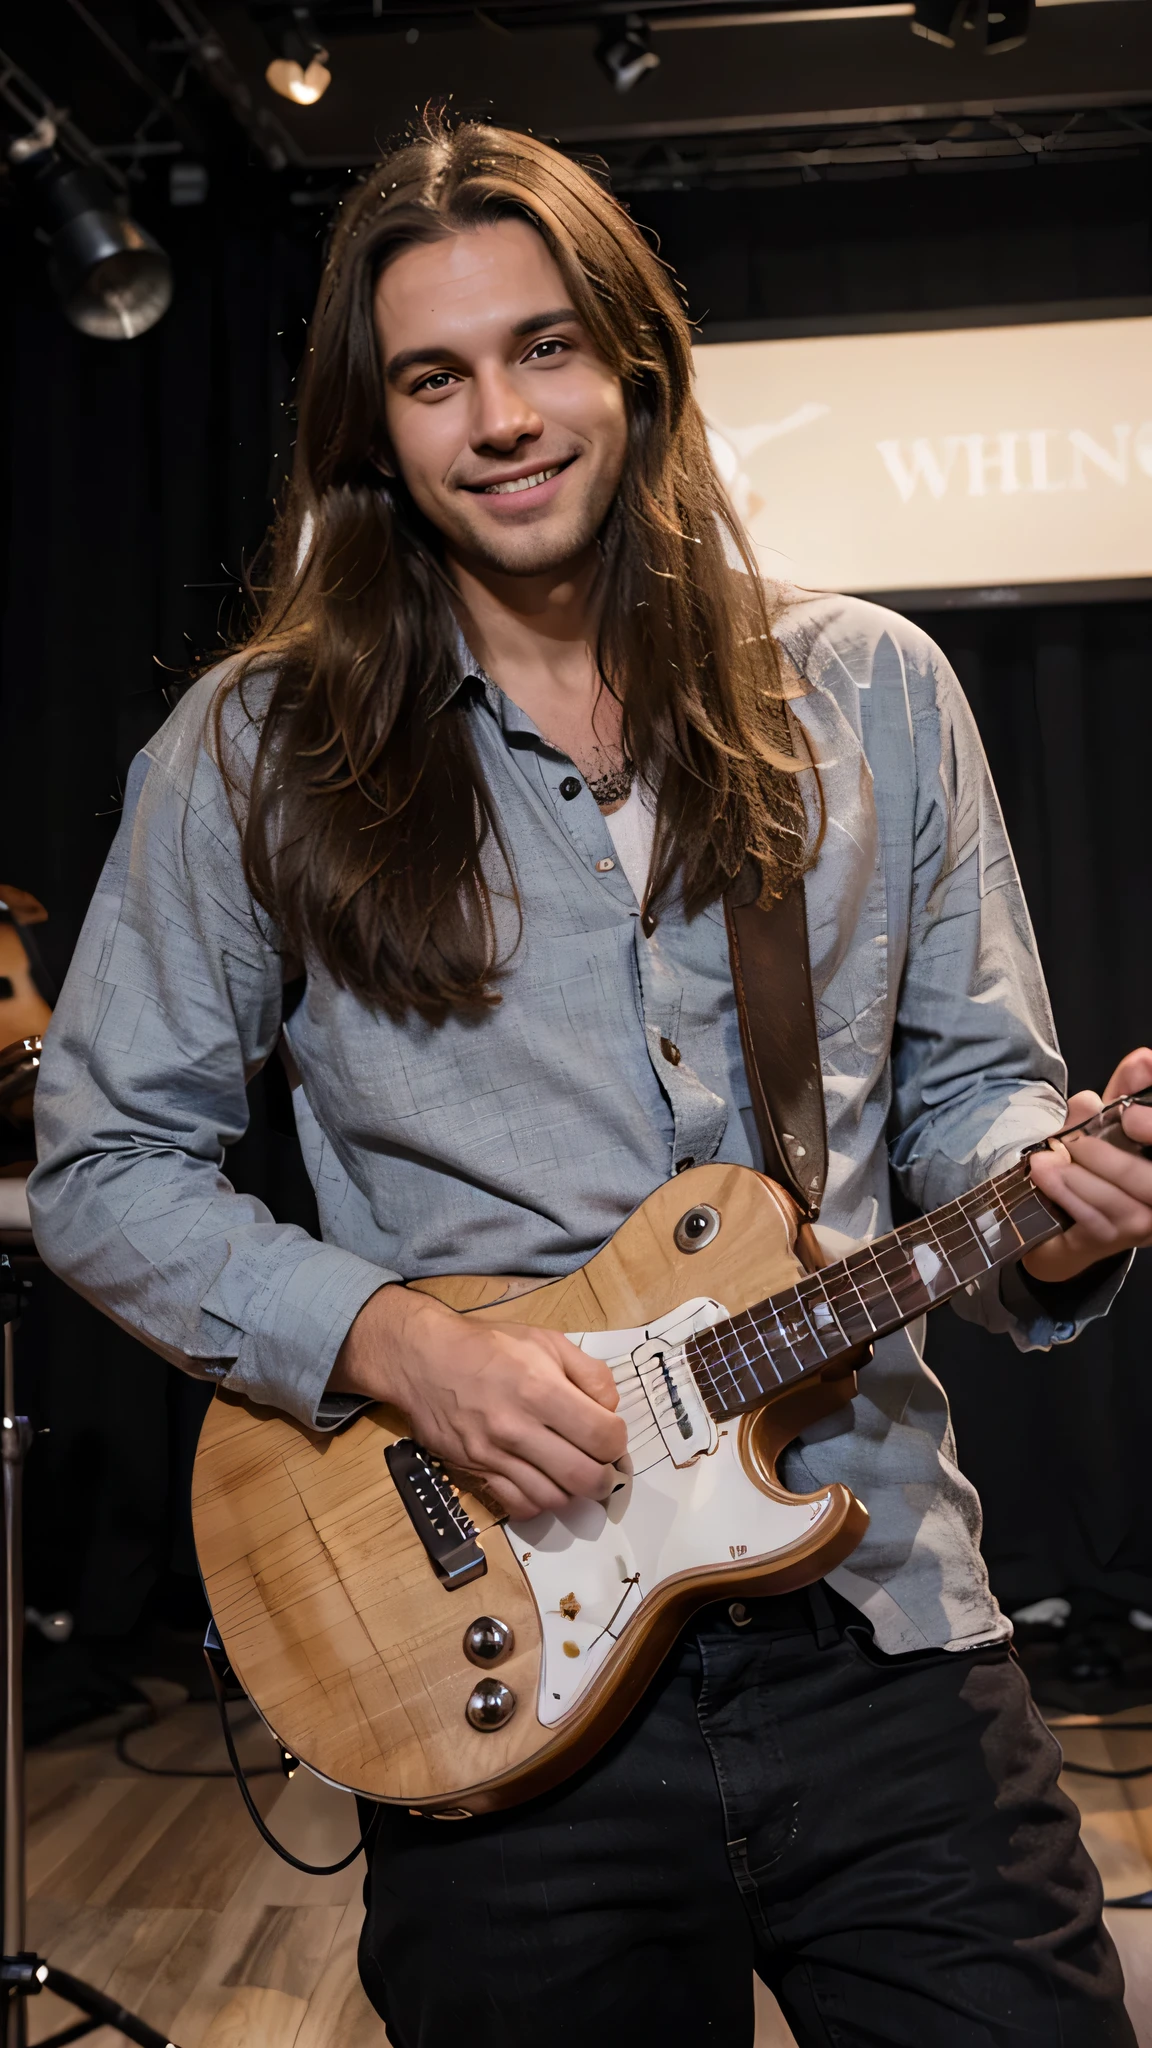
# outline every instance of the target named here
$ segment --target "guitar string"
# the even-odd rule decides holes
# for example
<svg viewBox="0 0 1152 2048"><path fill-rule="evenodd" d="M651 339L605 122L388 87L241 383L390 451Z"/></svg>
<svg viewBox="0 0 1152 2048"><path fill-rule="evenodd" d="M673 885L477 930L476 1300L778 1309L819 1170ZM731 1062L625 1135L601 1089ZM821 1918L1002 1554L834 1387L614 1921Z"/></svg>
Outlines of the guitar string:
<svg viewBox="0 0 1152 2048"><path fill-rule="evenodd" d="M1026 1155L1015 1166L969 1190L929 1216L911 1220L871 1246L863 1247L823 1273L808 1276L771 1302L776 1335L790 1354L795 1368L787 1377L795 1378L881 1331L856 1274L869 1265L897 1320L881 1311L883 1328L890 1329L915 1316L894 1290L912 1281L924 1309L957 1290L981 1272L963 1275L951 1253L955 1250L976 1250L984 1260L983 1271L992 1269L1035 1240L1018 1230L1016 1218L1031 1195L1040 1215L1050 1215L1034 1187ZM736 1385L736 1373L750 1372L760 1395L764 1389L745 1347L740 1326L744 1326L773 1370L780 1385L784 1383L776 1354L752 1310L692 1341L712 1385L717 1362ZM987 1232L981 1229L981 1205L986 1202L998 1209L1017 1243L995 1257L990 1255ZM925 1244L940 1255L953 1276L947 1288L934 1291L915 1264L914 1249ZM798 1307L820 1357L805 1362L784 1320L785 1311ZM806 1306L816 1300L830 1312L845 1342L830 1353ZM1071 1128L1064 1135L1114 1125L1133 1097L1123 1097ZM844 1309L850 1300L841 1287L845 1280L869 1329L853 1339L836 1307ZM715 1336L719 1360L705 1359L702 1349L708 1336ZM725 1352L726 1328L735 1342L740 1359L734 1362ZM956 1226L961 1226L961 1237L944 1239ZM804 1344L806 1331L795 1326L795 1334ZM872 1294L873 1307L882 1297Z"/></svg>
<svg viewBox="0 0 1152 2048"><path fill-rule="evenodd" d="M875 1268L893 1309L902 1316L906 1309L888 1283L890 1273L897 1285L914 1271L930 1303L935 1297L910 1254L929 1239L950 1276L948 1291L953 1292L966 1282L951 1254L957 1249L978 1248L987 1271L993 1263L980 1236L976 1235L967 1213L987 1191L998 1203L1019 1244L1025 1242L1013 1221L1001 1184L983 1185L937 1211L931 1221L920 1217L891 1235L888 1244L858 1248ZM807 1335L820 1351L820 1357L804 1364L775 1306L773 1312L778 1331L794 1358L798 1375L852 1347L851 1336L835 1306L835 1296L820 1273L803 1276L779 1305L800 1307ZM668 1392L655 1372L649 1388L642 1374L629 1359L613 1370L631 1390L631 1406L638 1406L643 1427L635 1431L627 1416L629 1454L642 1455L676 1420ZM763 1394L763 1384L746 1350L741 1325L761 1348L757 1364L769 1363L779 1385L784 1383L776 1362L749 1310L730 1325L741 1356L737 1365L721 1352L722 1365L739 1399L748 1402L747 1375L751 1376L757 1394ZM807 1310L809 1302L826 1306L842 1341L830 1353L822 1335ZM878 1328L850 1267L843 1263L856 1302L872 1333ZM1001 1178L1013 1186L1013 1208L1017 1208L1015 1190L1031 1189L1030 1177L1013 1172ZM884 1268L895 1253L900 1265L894 1270ZM699 1333L701 1339L717 1334L715 1330Z"/></svg>
<svg viewBox="0 0 1152 2048"><path fill-rule="evenodd" d="M930 1218L917 1218L820 1273L805 1276L791 1290L770 1300L776 1335L792 1358L787 1378L796 1378L878 1333L881 1326L872 1312L882 1298L873 1292L871 1308L857 1277L862 1268L870 1268L864 1284L879 1285L900 1322L911 1318L908 1307L892 1289L912 1279L926 1307L944 1294L925 1283L912 1255L918 1244L935 1250L953 1275L946 1292L954 1292L970 1278L961 1274L952 1255L956 1250L978 1250L988 1271L1027 1242L1012 1218L1034 1188L1025 1162L957 1197ZM762 1395L763 1385L741 1338L750 1335L762 1352L755 1364L770 1363L779 1384L784 1384L777 1351L752 1309L691 1341L718 1400L726 1398L714 1375L718 1365L740 1400L747 1400L747 1388L740 1383L748 1372ZM990 1255L984 1232L974 1220L989 1201L998 1208L1017 1242L997 1258ZM807 1303L820 1301L831 1314L843 1341L829 1350L827 1342L807 1312ZM813 1343L820 1356L804 1361L793 1338ZM862 1314L868 1330L855 1338L847 1325L855 1318L852 1309ZM786 1327L782 1312L799 1307L804 1326ZM734 1360L723 1341L730 1333L740 1356ZM709 1338L714 1340L718 1358L703 1355ZM890 1329L893 1320L881 1310L882 1322Z"/></svg>
<svg viewBox="0 0 1152 2048"><path fill-rule="evenodd" d="M768 1363L778 1384L800 1376L876 1334L883 1325L891 1329L965 1283L967 1278L952 1255L957 1247L980 1250L984 1271L1001 1262L1026 1241L1001 1202L1016 1241L999 1259L990 1258L986 1245L971 1233L966 1212L974 1206L970 1201L956 1219L968 1225L962 1233L934 1229L919 1218L902 1239L879 1250L869 1247L839 1274L808 1276L790 1292L773 1302L771 1323L745 1312L730 1334L722 1324L715 1330L715 1357L698 1344L699 1362L725 1410L732 1395L744 1406L750 1397L747 1381L751 1376L756 1394L763 1394L763 1382L755 1367ZM916 1245L931 1241L953 1275L945 1290L926 1284L909 1253ZM816 1328L807 1305L818 1302L834 1320L835 1328ZM905 1291L914 1271L916 1293L910 1304ZM717 1380L717 1368L731 1384L730 1393ZM861 1315L866 1326L856 1334L851 1325ZM755 1365L748 1353L747 1339L757 1346ZM815 1356L801 1356L804 1347L814 1348ZM802 1325L795 1320L797 1308L803 1317ZM882 1307L886 1296L891 1312Z"/></svg>
<svg viewBox="0 0 1152 2048"><path fill-rule="evenodd" d="M786 1384L775 1347L782 1343L794 1367L786 1378L798 1378L880 1331L873 1311L883 1298L873 1292L871 1308L857 1277L860 1268L869 1268L866 1283L879 1284L897 1319L911 1319L896 1290L911 1280L927 1307L976 1276L962 1273L952 1253L978 1250L988 1271L1026 1242L1012 1218L1033 1186L1025 1161L1016 1166L954 1199L932 1215L903 1224L875 1244L861 1247L831 1268L805 1276L780 1296L770 1298L775 1343L752 1309L690 1339L713 1391L726 1406L727 1398L715 1378L718 1365L739 1400L748 1401L747 1377L751 1377L757 1396L765 1392L757 1366L769 1365L778 1385ZM675 1420L667 1391L657 1379L653 1391L646 1388L630 1359L618 1368L640 1403L641 1419L646 1408L650 1418L634 1436L629 1427L629 1447L639 1449ZM1017 1242L997 1260L990 1256L984 1233L972 1218L987 1198L998 1209ZM936 1252L949 1276L946 1289L935 1290L915 1262L914 1251L921 1246ZM832 1324L819 1329L808 1306L823 1307ZM868 1332L854 1338L848 1323L862 1314ZM797 1310L804 1321L787 1326L784 1312ZM806 1361L796 1344L814 1347L819 1355ZM667 1413L658 1416L652 1393L662 1394ZM708 1340L714 1340L718 1358L703 1355ZM759 1353L754 1362L746 1347L746 1339L756 1343ZM892 1318L881 1309L882 1325L892 1328ZM724 1340L735 1343L735 1359Z"/></svg>
<svg viewBox="0 0 1152 2048"><path fill-rule="evenodd" d="M711 1353L698 1346L699 1363L725 1412L733 1396L743 1408L752 1399L748 1378L759 1396L764 1384L757 1369L767 1362L778 1385L803 1375L886 1328L897 1327L1034 1241L1024 1198L1032 1191L1027 1175L1005 1175L989 1193L1015 1240L993 1258L979 1212L974 1232L970 1213L980 1205L970 1198L938 1212L934 1223L918 1218L885 1246L863 1248L838 1276L833 1271L805 1276L791 1291L774 1301L771 1320L744 1312L729 1334L721 1324ZM937 1285L940 1268L926 1280L912 1254L920 1245L935 1251L947 1273L944 1287ZM975 1269L965 1263L975 1248L982 1263ZM1047 1220L1051 1215L1037 1202L1036 1215ZM808 1310L814 1307L825 1311L816 1321ZM731 1385L720 1386L716 1368ZM864 1328L852 1329L862 1315ZM970 1194L984 1197L984 1186ZM755 1345L754 1363L748 1343Z"/></svg>
<svg viewBox="0 0 1152 2048"><path fill-rule="evenodd" d="M836 1313L836 1304L848 1298L828 1283L845 1278L872 1334L878 1329L857 1280L855 1268L865 1261L875 1266L880 1283L898 1315L906 1313L888 1282L910 1277L915 1264L909 1253L928 1238L953 1275L950 1291L966 1282L950 1254L956 1245L978 1248L986 1271L994 1264L980 1236L975 1235L967 1214L988 1194L998 1202L1019 1244L1025 1242L1011 1222L1011 1214L1001 1195L1005 1184L1012 1183L1012 1202L1032 1184L1018 1167L943 1206L932 1218L917 1218L872 1245L859 1247L844 1260L820 1272L805 1275L790 1289L769 1300L780 1337L794 1350L778 1311L797 1305L803 1314L807 1335L827 1354L822 1337L807 1312L808 1301L819 1301L834 1317L847 1345L856 1341ZM763 1348L764 1339L753 1319L754 1310L744 1310L740 1315L697 1335L695 1342L701 1345L730 1329L738 1335L742 1324ZM945 1239L943 1223L962 1222L965 1228L961 1237ZM917 1268L917 1280L930 1302L935 1298ZM900 1263L888 1269L883 1262L895 1256Z"/></svg>

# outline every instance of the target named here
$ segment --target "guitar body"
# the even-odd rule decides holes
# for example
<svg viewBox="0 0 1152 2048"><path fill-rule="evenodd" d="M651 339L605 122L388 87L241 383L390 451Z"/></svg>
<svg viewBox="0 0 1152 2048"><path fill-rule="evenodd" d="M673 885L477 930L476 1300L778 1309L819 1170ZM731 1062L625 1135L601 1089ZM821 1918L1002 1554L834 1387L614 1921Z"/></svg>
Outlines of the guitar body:
<svg viewBox="0 0 1152 2048"><path fill-rule="evenodd" d="M844 1486L796 1497L777 1481L776 1459L799 1432L853 1397L853 1357L778 1392L752 1412L716 1425L694 1387L670 1377L664 1361L684 1339L792 1285L806 1269L797 1251L797 1212L788 1197L765 1178L736 1165L693 1168L657 1189L584 1268L551 1283L457 1275L416 1284L457 1310L483 1318L561 1329L613 1367L630 1436L620 1487L606 1506L586 1501L522 1524L505 1521L459 1478L461 1508L474 1524L483 1575L451 1586L438 1574L384 1454L407 1434L403 1416L377 1406L336 1434L323 1434L219 1392L204 1423L192 1487L196 1543L209 1603L235 1675L285 1748L323 1777L368 1797L448 1818L508 1807L560 1781L588 1760L626 1718L692 1613L714 1599L780 1593L814 1582L856 1548L868 1519ZM494 1659L466 1655L465 1634L482 1617L504 1625ZM492 1697L487 1726L468 1719L480 1684ZM695 1247L683 1224L704 1215Z"/></svg>

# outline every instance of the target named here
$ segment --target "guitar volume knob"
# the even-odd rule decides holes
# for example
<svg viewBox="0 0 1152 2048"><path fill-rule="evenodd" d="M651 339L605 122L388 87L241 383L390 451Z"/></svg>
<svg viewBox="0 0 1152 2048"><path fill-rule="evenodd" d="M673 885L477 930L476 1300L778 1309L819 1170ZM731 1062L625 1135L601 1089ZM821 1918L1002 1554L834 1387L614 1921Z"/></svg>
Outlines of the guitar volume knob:
<svg viewBox="0 0 1152 2048"><path fill-rule="evenodd" d="M516 1696L508 1686L496 1678L486 1678L480 1680L468 1699L465 1709L466 1720L479 1732L493 1732L506 1724L516 1709Z"/></svg>
<svg viewBox="0 0 1152 2048"><path fill-rule="evenodd" d="M712 1205L702 1203L696 1205L682 1216L672 1232L676 1248L683 1253L691 1253L700 1250L713 1241L718 1234L721 1226L720 1213Z"/></svg>
<svg viewBox="0 0 1152 2048"><path fill-rule="evenodd" d="M485 1668L495 1665L510 1654L514 1646L514 1635L510 1626L499 1619L489 1616L480 1616L471 1623L464 1634L463 1647L466 1658L475 1665Z"/></svg>

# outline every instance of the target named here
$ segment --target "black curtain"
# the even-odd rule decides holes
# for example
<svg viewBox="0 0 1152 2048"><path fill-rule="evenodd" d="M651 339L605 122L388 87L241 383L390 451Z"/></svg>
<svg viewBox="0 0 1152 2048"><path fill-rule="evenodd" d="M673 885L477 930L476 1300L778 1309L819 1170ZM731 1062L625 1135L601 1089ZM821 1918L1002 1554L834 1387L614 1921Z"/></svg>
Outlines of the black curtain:
<svg viewBox="0 0 1152 2048"><path fill-rule="evenodd" d="M69 330L43 284L40 255L15 216L0 217L0 252L10 288L0 338L0 432L8 459L0 720L0 879L33 890L52 913L41 932L49 971L62 972L115 826L120 790L130 756L167 714L165 689L220 642L221 625L235 617L241 572L262 535L289 453L291 382L319 269L318 211L294 210L255 176L205 208L158 216L139 206L173 253L179 290L171 312L153 333L128 346L89 341ZM1029 895L1074 1083L1101 1086L1120 1051L1152 1035L1147 809L1149 608L1100 606L941 615L924 620L954 660L985 737ZM992 1579L1009 1603L1076 1586L1152 1607L1152 1558L1139 1475L1149 1416L1144 1374L1151 1287L1147 1254L1112 1317L1071 1350L1025 1358L940 1311L933 1320L930 1353L955 1402L961 1459L984 1493ZM29 1597L39 1608L71 1607L90 1634L125 1633L158 1587L179 1604L195 1595L186 1503L188 1463L205 1390L165 1366L45 1275L21 1338L28 1408L53 1433L36 1444L29 1475ZM253 1090L253 1130L228 1161L234 1178L296 1221L309 1207L278 1071ZM668 200L659 218L666 254L689 274L704 262L715 222L712 202L675 216ZM791 234L779 194L741 206L746 248ZM706 303L719 319L758 309L713 291ZM803 312L799 282L787 310Z"/></svg>
<svg viewBox="0 0 1152 2048"><path fill-rule="evenodd" d="M36 935L49 978L61 978L117 824L124 778L133 755L162 722L192 662L211 659L243 616L243 576L264 532L290 455L292 378L316 290L319 214L292 211L256 172L194 211L161 210L155 191L135 200L174 258L175 304L156 330L128 345L90 340L68 327L46 284L42 256L18 214L0 214L0 256L9 288L0 336L0 443L5 459L2 636L0 640L0 880L33 891L51 913ZM24 1405L46 1434L35 1444L28 1471L25 1548L28 1601L43 1612L66 1607L90 1636L122 1637L138 1622L148 1599L175 1614L194 1612L199 1598L187 1505L188 1475L207 1388L168 1367L40 1269L18 1343ZM229 1160L236 1184L287 1204L292 1220L310 1220L280 1069L252 1092L253 1128Z"/></svg>
<svg viewBox="0 0 1152 2048"><path fill-rule="evenodd" d="M1122 1053L1152 1039L1152 945L1149 941L1152 864L1147 765L1152 756L1152 604L1102 604L926 615L922 621L951 659L975 713L1004 807L1046 973L1071 1086L1102 1089ZM983 1494L986 1550L995 1590L1010 1608L1045 1594L1082 1589L1147 1607L1152 1589L1152 1531L1144 1460L1152 1432L1152 1253L1142 1252L1112 1313L1071 1346L1023 1356L942 1310L931 1317L929 1355L953 1403L961 1463Z"/></svg>

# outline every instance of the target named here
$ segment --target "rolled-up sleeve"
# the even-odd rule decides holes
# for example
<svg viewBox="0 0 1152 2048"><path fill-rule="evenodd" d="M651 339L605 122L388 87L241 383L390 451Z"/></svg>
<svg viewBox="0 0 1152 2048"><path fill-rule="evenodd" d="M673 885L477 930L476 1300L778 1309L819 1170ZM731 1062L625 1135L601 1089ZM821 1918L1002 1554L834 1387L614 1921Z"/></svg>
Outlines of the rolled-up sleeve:
<svg viewBox="0 0 1152 2048"><path fill-rule="evenodd" d="M336 1353L360 1306L394 1274L273 1217L262 1202L233 1190L223 1171L225 1149L247 1127L246 1085L275 1049L281 1022L282 965L274 931L248 895L230 796L205 738L217 677L195 687L131 770L121 826L94 898L45 1045L36 1094L38 1163L28 1186L36 1243L47 1264L73 1287L172 1363L314 1425L337 1418L320 1404Z"/></svg>
<svg viewBox="0 0 1152 2048"><path fill-rule="evenodd" d="M908 950L901 985L893 1058L892 1169L906 1199L922 1213L945 1203L1018 1159L1024 1146L1058 1130L1064 1120L1066 1079L1029 915L976 724L954 675L940 652L929 644L919 669L910 663L908 699L916 764L917 802ZM957 1314L1010 1336L1025 1351L1071 1340L1088 1321L1108 1311L1130 1262L1123 1260L1090 1271L1059 1291L1035 1288L1016 1265L990 1274L953 1298Z"/></svg>

